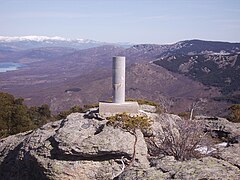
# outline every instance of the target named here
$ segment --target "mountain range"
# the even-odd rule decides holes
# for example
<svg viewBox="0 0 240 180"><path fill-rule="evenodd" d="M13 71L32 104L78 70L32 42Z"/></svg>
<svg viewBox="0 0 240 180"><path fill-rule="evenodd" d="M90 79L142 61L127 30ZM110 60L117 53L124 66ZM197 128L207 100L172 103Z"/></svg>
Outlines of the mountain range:
<svg viewBox="0 0 240 180"><path fill-rule="evenodd" d="M205 114L218 115L225 114L227 107L233 103L239 103L240 91L240 63L239 57L240 53L240 43L217 42L197 40L188 40L166 45L148 44L138 44L130 46L127 44L118 44L99 42L88 40L72 40L56 37L51 38L45 37L29 36L25 37L0 37L0 62L13 62L26 65L16 71L11 71L0 74L0 91L8 92L18 96L24 97L28 105L39 105L47 102L55 113L75 105L81 105L111 99L111 70L112 56L126 56L127 61L126 78L126 94L127 98L136 98L153 100L163 105L168 112L179 112L188 111L194 102L204 99L200 109L198 109L199 113Z"/></svg>
<svg viewBox="0 0 240 180"><path fill-rule="evenodd" d="M130 43L111 43L103 42L87 39L80 39L82 38L72 39L66 38L55 36L56 37L40 36L20 36L12 37L0 36L0 46L1 50L23 50L35 48L58 47L65 47L70 48L83 49L101 46L104 45L113 45L126 46L130 46Z"/></svg>

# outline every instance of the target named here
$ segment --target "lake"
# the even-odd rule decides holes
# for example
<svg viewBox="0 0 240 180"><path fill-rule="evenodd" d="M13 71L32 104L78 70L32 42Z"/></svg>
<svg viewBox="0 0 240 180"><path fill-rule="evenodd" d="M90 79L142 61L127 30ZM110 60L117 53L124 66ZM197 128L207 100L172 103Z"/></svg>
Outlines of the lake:
<svg viewBox="0 0 240 180"><path fill-rule="evenodd" d="M4 72L17 70L19 68L25 66L22 64L10 62L2 62L4 63L0 63L0 72Z"/></svg>

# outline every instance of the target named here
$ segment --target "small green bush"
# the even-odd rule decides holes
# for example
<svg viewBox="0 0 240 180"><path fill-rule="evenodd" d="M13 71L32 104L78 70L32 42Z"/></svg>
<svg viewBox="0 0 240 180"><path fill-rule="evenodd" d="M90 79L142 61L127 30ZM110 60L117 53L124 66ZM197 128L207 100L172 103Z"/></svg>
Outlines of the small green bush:
<svg viewBox="0 0 240 180"><path fill-rule="evenodd" d="M137 116L139 115L134 116L130 116L130 115L126 113L121 113L123 114L116 114L115 116L107 117L108 123L109 124L115 127L119 127L125 129L130 132L134 132L137 129L145 130L149 129L152 123L152 119L151 121L147 116Z"/></svg>
<svg viewBox="0 0 240 180"><path fill-rule="evenodd" d="M121 113L123 114L117 114L113 116L109 117L107 117L108 122L107 124L115 127L119 127L126 130L127 131L133 135L134 135L135 139L133 146L133 153L132 158L129 164L128 163L128 167L131 167L135 161L136 155L136 151L137 137L138 139L136 130L138 129L142 130L141 131L150 129L152 122L147 116L141 116L135 115L137 116L132 116L126 113Z"/></svg>
<svg viewBox="0 0 240 180"><path fill-rule="evenodd" d="M190 116L190 112L180 112L179 114L178 112L178 116L185 120L189 120Z"/></svg>
<svg viewBox="0 0 240 180"><path fill-rule="evenodd" d="M84 109L87 110L89 109L98 107L100 105L97 103L93 104L88 104L84 105Z"/></svg>
<svg viewBox="0 0 240 180"><path fill-rule="evenodd" d="M228 117L228 120L235 123L240 123L240 104L235 104L231 106L227 109L229 109L231 111Z"/></svg>

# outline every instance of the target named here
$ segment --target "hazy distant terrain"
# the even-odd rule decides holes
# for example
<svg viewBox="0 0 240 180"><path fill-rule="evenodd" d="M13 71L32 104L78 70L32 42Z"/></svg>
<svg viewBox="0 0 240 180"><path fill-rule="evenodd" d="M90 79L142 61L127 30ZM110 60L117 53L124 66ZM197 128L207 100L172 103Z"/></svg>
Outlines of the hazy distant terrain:
<svg viewBox="0 0 240 180"><path fill-rule="evenodd" d="M43 103L48 103L53 111L57 112L68 108L74 105L81 105L89 103L95 103L101 100L109 100L111 97L111 76L112 56L121 55L127 57L127 77L126 94L127 98L137 98L153 100L162 104L166 107L169 112L173 111L176 112L187 111L190 107L192 102L196 102L199 99L205 99L201 109L201 113L212 114L224 113L229 105L239 100L240 60L239 61L240 43L211 42L198 40L184 41L169 45L159 45L147 44L135 45L128 47L122 45L101 43L94 42L96 46L91 47L92 41L81 41L81 48L76 41L73 46L68 46L58 39L46 40L16 40L8 42L5 37L4 42L0 40L0 62L13 62L23 64L25 66L15 71L0 73L0 91L9 92L17 96L22 96L29 105L40 105ZM48 42L52 42L53 46L50 46ZM69 45L72 41L67 41ZM23 44L21 49L21 41Z"/></svg>

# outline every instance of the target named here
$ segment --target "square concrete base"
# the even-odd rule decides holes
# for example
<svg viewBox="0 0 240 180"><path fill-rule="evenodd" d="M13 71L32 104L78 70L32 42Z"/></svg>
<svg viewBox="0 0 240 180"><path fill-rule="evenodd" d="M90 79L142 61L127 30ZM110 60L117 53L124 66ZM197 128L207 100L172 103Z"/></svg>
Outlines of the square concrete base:
<svg viewBox="0 0 240 180"><path fill-rule="evenodd" d="M113 103L99 102L99 113L100 115L109 114L109 113L111 114L122 113L126 112L127 113L138 113L139 107L138 103L136 102L131 102L117 103Z"/></svg>

